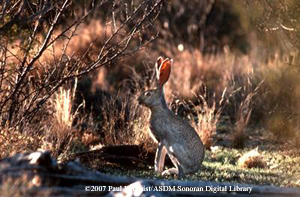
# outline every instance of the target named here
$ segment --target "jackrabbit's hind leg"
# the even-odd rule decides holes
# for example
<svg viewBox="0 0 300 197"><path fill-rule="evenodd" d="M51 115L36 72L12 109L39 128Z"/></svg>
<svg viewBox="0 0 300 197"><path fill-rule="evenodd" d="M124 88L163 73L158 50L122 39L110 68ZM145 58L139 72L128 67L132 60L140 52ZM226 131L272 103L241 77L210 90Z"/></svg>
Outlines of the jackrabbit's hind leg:
<svg viewBox="0 0 300 197"><path fill-rule="evenodd" d="M162 174L163 176L166 175L177 174L179 178L184 178L185 175L184 174L181 166L177 166L179 167L174 167L164 171Z"/></svg>
<svg viewBox="0 0 300 197"><path fill-rule="evenodd" d="M182 178L184 177L184 173L183 169L178 160L176 157L169 153L168 154L172 162L175 167L176 168L173 168L166 170L161 174L163 175L176 174L180 177L178 178Z"/></svg>
<svg viewBox="0 0 300 197"><path fill-rule="evenodd" d="M188 156L184 154L176 155L176 153L185 153L185 149L181 146L183 145L178 144L174 144L172 147L173 152L172 154L168 153L169 156L172 162L177 169L179 178L183 178L185 175L185 171L184 164L179 161L185 161L183 160L187 159L188 162L188 158L185 158L182 160L182 157ZM179 155L180 157L181 160L179 160Z"/></svg>
<svg viewBox="0 0 300 197"><path fill-rule="evenodd" d="M184 173L181 165L179 165L178 168L179 169L178 172L178 177L181 178L179 179L184 178L185 174Z"/></svg>
<svg viewBox="0 0 300 197"><path fill-rule="evenodd" d="M159 143L158 148L156 152L155 159L155 171L159 173L160 174L162 173L164 165L165 159L165 158L167 151L165 147L162 143Z"/></svg>

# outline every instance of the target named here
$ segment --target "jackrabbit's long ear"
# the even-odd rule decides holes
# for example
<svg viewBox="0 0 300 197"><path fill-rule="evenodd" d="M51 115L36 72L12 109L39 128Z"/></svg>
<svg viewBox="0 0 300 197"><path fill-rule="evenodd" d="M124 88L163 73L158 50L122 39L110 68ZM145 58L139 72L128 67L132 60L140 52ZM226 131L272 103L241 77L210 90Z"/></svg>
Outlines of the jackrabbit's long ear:
<svg viewBox="0 0 300 197"><path fill-rule="evenodd" d="M166 59L162 62L160 67L159 68L159 86L161 87L168 81L171 71L171 67L173 62L172 58L170 61L168 58Z"/></svg>
<svg viewBox="0 0 300 197"><path fill-rule="evenodd" d="M156 73L156 78L158 82L159 79L159 70L161 66L163 61L165 60L160 56L159 58L158 56L158 58L155 65Z"/></svg>

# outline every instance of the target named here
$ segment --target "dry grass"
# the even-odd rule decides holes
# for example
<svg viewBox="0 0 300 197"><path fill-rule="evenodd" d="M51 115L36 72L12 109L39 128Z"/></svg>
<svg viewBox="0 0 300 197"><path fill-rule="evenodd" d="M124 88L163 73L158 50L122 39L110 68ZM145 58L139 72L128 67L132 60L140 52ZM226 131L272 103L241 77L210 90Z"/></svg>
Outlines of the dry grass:
<svg viewBox="0 0 300 197"><path fill-rule="evenodd" d="M42 140L41 137L33 136L32 133L20 133L16 130L11 128L12 129L5 129L0 131L0 159L9 156L11 156L17 153L37 150Z"/></svg>
<svg viewBox="0 0 300 197"><path fill-rule="evenodd" d="M242 156L239 158L238 162L238 166L244 168L265 168L267 165L265 161L264 160L264 156L258 152L258 148L256 148L246 153Z"/></svg>
<svg viewBox="0 0 300 197"><path fill-rule="evenodd" d="M133 131L133 139L131 139L131 143L139 145L142 144L146 151L154 152L157 146L155 138L152 135L150 131L149 124L150 114L150 110L145 109L141 109L140 116L134 120Z"/></svg>
<svg viewBox="0 0 300 197"><path fill-rule="evenodd" d="M244 82L245 81L235 81L234 83L238 83L243 82L240 84L233 84L234 77L235 76L243 77L247 80L247 76L252 74L253 70L253 65L249 56L245 55L243 56L239 56L232 52L225 46L223 54L211 55L203 55L198 49L186 49L182 51L179 51L175 49L169 51L170 57L174 57L174 64L170 78L170 82L166 84L166 95L168 99L172 94L172 92L178 94L187 101L195 98L193 93L197 93L200 92L202 87L206 86L207 90L216 94L217 97L221 97L224 89L226 88L228 93L232 92L237 88L236 86L242 87ZM168 49L176 48L176 46L170 46Z"/></svg>
<svg viewBox="0 0 300 197"><path fill-rule="evenodd" d="M54 94L52 99L50 99L51 109L55 110L54 111L54 115L53 113L55 124L58 124L64 127L71 128L74 116L76 116L72 114L72 105L74 97L74 93L76 90L76 84L78 83L75 83L75 86L73 90L71 89L67 89L63 87L60 87L58 91Z"/></svg>
<svg viewBox="0 0 300 197"><path fill-rule="evenodd" d="M141 107L138 103L137 99L143 90L137 89L134 95L130 95L123 97L119 97L118 95L114 95L112 99L105 101L102 107L103 115L103 119L101 122L101 132L103 136L102 140L101 140L104 145L129 144L143 144L146 149L151 149L155 146L152 139L150 139L150 134L148 130L148 123L149 119L150 111L146 109Z"/></svg>
<svg viewBox="0 0 300 197"><path fill-rule="evenodd" d="M278 56L268 62L269 68L262 71L265 77L265 82L264 91L269 90L268 94L265 94L263 98L265 103L262 107L269 112L264 118L268 129L282 140L286 140L289 138L294 138L299 132L299 114L298 112L300 108L299 95L300 86L299 75L299 69L298 69L291 65L285 64Z"/></svg>
<svg viewBox="0 0 300 197"><path fill-rule="evenodd" d="M224 98L226 91L226 89L224 89L221 99L217 104L215 99L216 99L214 94L211 98L208 96L206 90L204 94L205 95L197 95L198 102L202 104L199 106L194 106L194 109L196 113L196 119L193 123L193 124L203 143L206 148L209 149L213 144L214 135L216 134L217 125L220 119L222 110L222 106L224 105L225 98Z"/></svg>
<svg viewBox="0 0 300 197"><path fill-rule="evenodd" d="M77 80L76 78L73 88L67 87L60 87L56 93L49 99L49 106L48 110L50 110L52 115L47 118L42 124L43 125L41 137L41 144L38 149L46 150L50 150L52 155L56 158L62 156L85 149L84 144L82 138L82 133L74 128L72 128L72 124L73 120L78 111L72 112L72 106L74 99L76 89L77 85Z"/></svg>
<svg viewBox="0 0 300 197"><path fill-rule="evenodd" d="M258 92L260 87L263 83L263 80L253 91L252 88L252 84L248 83L248 87L244 87L245 98L237 105L236 118L236 122L234 128L234 132L232 136L232 146L235 148L244 148L244 144L247 138L246 129L249 123L252 111L252 102L253 98L257 93Z"/></svg>
<svg viewBox="0 0 300 197"><path fill-rule="evenodd" d="M129 101L130 102L129 98L125 98L122 102L119 102L118 97L119 99L118 95L113 95L112 98L104 100L104 104L102 107L102 117L103 115L101 122L101 133L102 133L104 137L102 141L105 145L110 145L124 143L124 144L128 144L132 134L131 135L130 128L131 126L129 121L131 117L129 116L133 115L131 110L130 112L131 107Z"/></svg>

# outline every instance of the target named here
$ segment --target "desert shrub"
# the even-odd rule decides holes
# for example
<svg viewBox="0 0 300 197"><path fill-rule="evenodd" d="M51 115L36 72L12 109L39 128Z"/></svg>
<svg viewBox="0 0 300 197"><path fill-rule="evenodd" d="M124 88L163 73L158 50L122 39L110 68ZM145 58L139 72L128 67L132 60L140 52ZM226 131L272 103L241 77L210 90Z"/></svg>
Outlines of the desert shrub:
<svg viewBox="0 0 300 197"><path fill-rule="evenodd" d="M249 78L248 81L247 87L243 87L240 91L242 90L243 92L243 100L238 103L236 107L236 112L234 129L232 139L232 143L233 147L238 148L243 148L245 142L247 138L246 129L249 123L253 108L253 97L255 97L264 81L263 81L259 84L253 90L253 83L252 85Z"/></svg>
<svg viewBox="0 0 300 197"><path fill-rule="evenodd" d="M76 2L72 1L55 2L47 1L40 7L34 4L24 6L21 1L14 4L6 1L2 16L0 17L8 19L1 27L1 31L10 31L14 26L19 24L20 20L19 15L23 15L29 18L33 8L37 11L39 17L34 17L26 22L29 27L28 42L22 43L22 37L11 40L2 38L0 50L1 63L0 84L1 88L0 97L1 127L12 127L21 125L20 129L25 128L26 124L30 124L34 119L41 108L56 91L68 81L84 75L104 65L108 65L115 60L136 51L153 39L151 37L144 39L138 36L146 30L150 34L151 24L158 14L160 9L161 1L143 1L139 4L133 5L125 11L126 7L121 7L126 2L120 1L112 1L104 3L104 1L95 2L89 5L89 10L76 14L71 17L66 25L61 24L63 16L68 16L69 11ZM102 6L107 6L113 15L105 17L102 22L109 21L111 25L107 25L101 36L94 37L88 34L81 26L85 25L86 19ZM79 53L79 51L83 47L78 47L78 52L73 49L74 43L78 43L86 45L84 51ZM77 30L83 30L85 34L80 40L76 35ZM11 17L11 9L19 8L18 15ZM39 76L30 77L32 72L37 72ZM13 51L10 50L12 45L18 47ZM42 22L42 18L48 19L47 23ZM44 24L43 31L44 35L39 31ZM47 13L51 13L52 17L48 17ZM95 27L102 27L96 23Z"/></svg>
<svg viewBox="0 0 300 197"><path fill-rule="evenodd" d="M31 131L27 134L20 134L18 130L12 128L10 129L4 129L0 131L0 145L1 149L0 154L0 159L6 157L11 156L17 153L23 152L24 151L28 151L28 152L32 151L37 150L42 141L41 137L36 137L38 136L33 137Z"/></svg>
<svg viewBox="0 0 300 197"><path fill-rule="evenodd" d="M218 102L214 99L216 99L215 96L209 97L206 93L203 95L198 95L198 99L201 104L197 107L195 106L196 115L196 119L193 123L195 127L197 132L201 138L204 145L208 150L213 144L214 142L214 136L216 135L217 125L219 123L224 103L226 102L226 98L224 98L226 92L226 88L223 92L223 96L222 96L220 101Z"/></svg>
<svg viewBox="0 0 300 197"><path fill-rule="evenodd" d="M72 126L81 106L90 104L89 99L82 99L77 106L72 108L73 104L78 96L74 87L74 81L93 72L97 72L100 67L112 65L117 60L128 56L139 50L154 39L156 31L153 27L153 23L161 9L162 1L142 1L135 3L131 1L50 1L46 0L35 3L28 1L6 1L1 8L0 22L0 109L1 151L1 157L20 151L32 151L40 148L50 150L53 156L57 158L63 157L67 154L88 149L90 144L97 143L101 141L94 131L97 127L92 119L86 119L88 127L83 131ZM118 119L115 129L127 128L128 120L123 122ZM93 82L90 87L84 87L91 92L95 84ZM118 115L111 113L108 122ZM90 112L95 108L91 107Z"/></svg>
<svg viewBox="0 0 300 197"><path fill-rule="evenodd" d="M299 71L297 68L287 65L281 61L279 62L268 62L273 66L267 71L265 71L265 82L264 91L268 91L264 96L265 101L264 108L265 116L265 120L266 124L270 131L279 136L280 138L291 137L299 131L299 103L298 99L299 95Z"/></svg>

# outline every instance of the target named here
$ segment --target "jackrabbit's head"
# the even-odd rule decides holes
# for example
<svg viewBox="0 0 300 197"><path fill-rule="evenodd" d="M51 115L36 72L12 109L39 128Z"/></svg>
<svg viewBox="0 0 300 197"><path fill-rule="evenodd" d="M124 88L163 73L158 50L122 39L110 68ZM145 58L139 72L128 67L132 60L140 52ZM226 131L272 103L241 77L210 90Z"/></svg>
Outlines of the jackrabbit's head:
<svg viewBox="0 0 300 197"><path fill-rule="evenodd" d="M162 57L159 57L156 63L156 89L154 89L148 90L142 93L139 98L139 103L146 106L146 107L151 108L155 106L163 105L165 104L164 91L164 84L168 81L171 71L171 66L173 61L167 58L164 61Z"/></svg>

